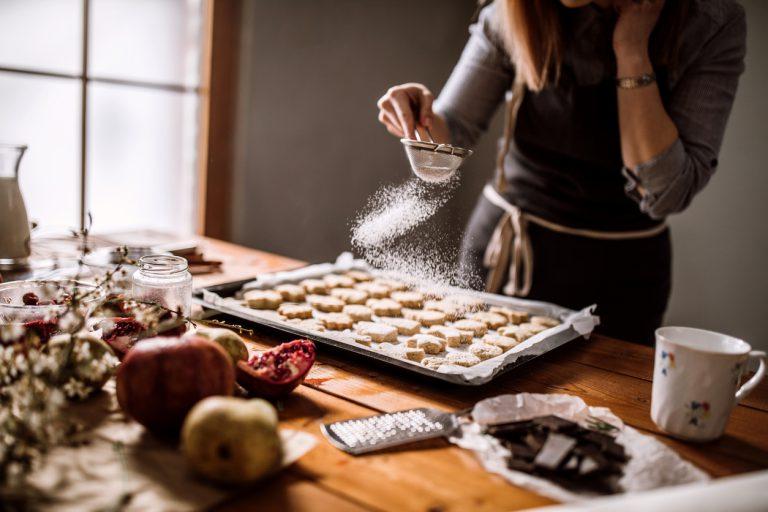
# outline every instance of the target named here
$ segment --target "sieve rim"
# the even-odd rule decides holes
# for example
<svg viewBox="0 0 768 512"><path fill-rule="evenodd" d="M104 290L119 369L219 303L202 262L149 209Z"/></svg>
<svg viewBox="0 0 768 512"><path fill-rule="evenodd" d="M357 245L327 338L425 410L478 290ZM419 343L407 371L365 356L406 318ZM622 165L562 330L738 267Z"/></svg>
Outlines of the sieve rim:
<svg viewBox="0 0 768 512"><path fill-rule="evenodd" d="M433 142L421 141L405 138L400 140L403 145L419 149L422 149L434 152L448 154L457 156L461 158L465 158L473 154L472 150L459 147L448 144L441 144Z"/></svg>

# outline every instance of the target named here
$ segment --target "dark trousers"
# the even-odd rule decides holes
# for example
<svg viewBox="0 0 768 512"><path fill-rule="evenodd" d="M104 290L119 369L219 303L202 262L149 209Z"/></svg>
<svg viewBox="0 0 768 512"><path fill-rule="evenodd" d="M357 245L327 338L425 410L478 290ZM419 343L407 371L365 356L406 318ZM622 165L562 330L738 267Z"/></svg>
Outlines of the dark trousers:
<svg viewBox="0 0 768 512"><path fill-rule="evenodd" d="M671 289L671 244L668 230L650 238L630 240L600 240L559 233L531 224L529 230L534 256L532 288L528 298L550 302L573 309L579 309L597 303L596 313L601 321L596 331L615 338L651 345L654 343L654 330L661 325ZM484 282L487 271L482 264L484 252L491 235L503 212L482 197L472 215L462 243L461 266L482 276Z"/></svg>

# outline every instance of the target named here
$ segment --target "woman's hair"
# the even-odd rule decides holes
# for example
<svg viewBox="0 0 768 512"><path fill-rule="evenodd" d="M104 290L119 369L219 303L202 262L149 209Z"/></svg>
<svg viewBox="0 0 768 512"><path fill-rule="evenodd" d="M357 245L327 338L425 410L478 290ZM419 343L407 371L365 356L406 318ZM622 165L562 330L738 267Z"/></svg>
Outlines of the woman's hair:
<svg viewBox="0 0 768 512"><path fill-rule="evenodd" d="M563 57L563 38L561 16L568 8L562 6L559 0L497 0L499 4L498 19L505 44L515 66L516 74L529 90L539 91L549 84L557 82ZM651 39L650 53L654 65L669 68L675 65L680 43L682 24L687 14L690 0L667 0Z"/></svg>
<svg viewBox="0 0 768 512"><path fill-rule="evenodd" d="M519 107L526 90L537 92L549 85L556 84L559 79L564 51L564 37L561 17L566 10L559 0L498 0L497 21L506 47L515 69L515 78L512 95L507 107L503 144L498 159L497 187L504 189L503 162L508 149ZM688 12L690 0L666 0L662 13L652 35L649 50L655 67L675 70L683 23Z"/></svg>

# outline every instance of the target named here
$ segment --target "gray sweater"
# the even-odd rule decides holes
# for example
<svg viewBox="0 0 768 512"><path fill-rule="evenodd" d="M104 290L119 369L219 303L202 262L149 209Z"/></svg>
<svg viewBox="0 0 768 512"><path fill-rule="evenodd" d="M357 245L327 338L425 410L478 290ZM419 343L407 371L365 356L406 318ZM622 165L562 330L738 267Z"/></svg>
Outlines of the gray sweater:
<svg viewBox="0 0 768 512"><path fill-rule="evenodd" d="M679 139L660 155L632 169L624 169L621 156L615 80L615 60L610 43L616 14L592 6L576 9L562 8L566 45L561 81L539 93L527 93L521 106L504 169L509 188L508 199L525 210L568 226L609 230L642 229L653 225L668 215L685 209L714 174L726 124L744 65L746 26L743 8L733 0L694 0L683 32L677 68L670 70L656 69L663 104L679 131ZM470 148L487 128L492 116L510 90L515 72L497 29L495 4L482 10L479 21L470 27L470 39L434 107L447 120L454 144ZM641 197L637 190L638 184L647 192Z"/></svg>

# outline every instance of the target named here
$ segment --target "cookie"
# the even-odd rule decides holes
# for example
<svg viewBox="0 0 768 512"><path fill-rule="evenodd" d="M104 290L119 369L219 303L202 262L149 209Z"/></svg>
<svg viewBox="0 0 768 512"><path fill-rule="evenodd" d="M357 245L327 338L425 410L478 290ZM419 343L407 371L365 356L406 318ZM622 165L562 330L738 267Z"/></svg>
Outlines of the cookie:
<svg viewBox="0 0 768 512"><path fill-rule="evenodd" d="M426 333L442 338L449 347L458 347L462 342L462 337L460 331L456 328L439 325L430 327ZM471 334L470 336L470 342L471 340Z"/></svg>
<svg viewBox="0 0 768 512"><path fill-rule="evenodd" d="M465 352L451 352L446 355L446 363L453 364L459 366L468 367L473 366L481 362L480 358L473 354Z"/></svg>
<svg viewBox="0 0 768 512"><path fill-rule="evenodd" d="M498 313L486 312L477 312L469 316L470 319L479 321L484 323L490 329L496 329L505 325L508 323L508 318Z"/></svg>
<svg viewBox="0 0 768 512"><path fill-rule="evenodd" d="M381 317L379 320L384 323L394 326L398 330L398 334L403 335L413 335L419 333L421 325L418 321L395 317Z"/></svg>
<svg viewBox="0 0 768 512"><path fill-rule="evenodd" d="M359 334L369 336L373 342L379 343L388 342L392 343L397 341L397 330L394 326L373 322L359 322L356 326L356 332Z"/></svg>
<svg viewBox="0 0 768 512"><path fill-rule="evenodd" d="M310 306L301 304L283 303L278 307L278 313L289 319L308 319L313 317L313 311Z"/></svg>
<svg viewBox="0 0 768 512"><path fill-rule="evenodd" d="M355 289L361 290L369 294L370 297L379 299L388 297L390 293L390 288L386 286L372 282L362 282L355 285Z"/></svg>
<svg viewBox="0 0 768 512"><path fill-rule="evenodd" d="M248 307L255 309L263 309L276 310L283 301L282 295L274 290L251 290L244 293L243 298Z"/></svg>
<svg viewBox="0 0 768 512"><path fill-rule="evenodd" d="M541 325L529 323L523 323L516 326L507 326L499 329L499 333L505 336L512 336L521 342L537 334L546 330L547 328Z"/></svg>
<svg viewBox="0 0 768 512"><path fill-rule="evenodd" d="M402 311L402 307L399 303L387 298L382 299L369 299L365 304L378 316L400 316Z"/></svg>
<svg viewBox="0 0 768 512"><path fill-rule="evenodd" d="M489 359L497 356L502 354L503 352L502 348L494 345L490 345L485 343L475 343L469 346L469 353L473 354L482 360Z"/></svg>
<svg viewBox="0 0 768 512"><path fill-rule="evenodd" d="M424 301L424 296L422 293L413 291L394 291L390 293L390 298L401 304L403 307L410 308L422 308Z"/></svg>
<svg viewBox="0 0 768 512"><path fill-rule="evenodd" d="M370 321L372 316L372 310L366 306L360 305L347 305L343 308L342 312L348 315L355 321Z"/></svg>
<svg viewBox="0 0 768 512"><path fill-rule="evenodd" d="M370 336L358 334L353 332L350 335L353 340L358 344L365 346L370 347L372 343L372 340Z"/></svg>
<svg viewBox="0 0 768 512"><path fill-rule="evenodd" d="M427 327L442 324L446 321L446 315L440 311L426 310L405 309L401 312L405 318L418 321L423 325Z"/></svg>
<svg viewBox="0 0 768 512"><path fill-rule="evenodd" d="M343 275L352 278L356 282L367 282L373 280L372 276L368 273L364 271L356 270L350 270Z"/></svg>
<svg viewBox="0 0 768 512"><path fill-rule="evenodd" d="M501 314L507 318L508 322L516 325L528 321L529 315L527 312L499 306L495 306L490 308L489 312Z"/></svg>
<svg viewBox="0 0 768 512"><path fill-rule="evenodd" d="M460 343L463 344L468 344L472 342L473 341L474 333L471 331L467 330L457 329L460 334Z"/></svg>
<svg viewBox="0 0 768 512"><path fill-rule="evenodd" d="M388 278L379 278L375 280L374 279L374 283L382 285L388 287L390 291L404 291L408 289L408 285L400 281Z"/></svg>
<svg viewBox="0 0 768 512"><path fill-rule="evenodd" d="M421 360L421 364L426 367L433 370L437 370L442 365L446 363L446 359L444 357L434 356L425 357Z"/></svg>
<svg viewBox="0 0 768 512"><path fill-rule="evenodd" d="M306 296L305 289L301 286L294 284L282 284L275 287L275 291L281 294L284 301L289 302L293 302L295 303L304 301Z"/></svg>
<svg viewBox="0 0 768 512"><path fill-rule="evenodd" d="M323 280L315 279L305 279L298 284L303 287L306 293L309 294L324 295L328 293L328 288Z"/></svg>
<svg viewBox="0 0 768 512"><path fill-rule="evenodd" d="M341 312L346 304L339 298L322 295L309 295L307 298L307 302L314 308L322 312Z"/></svg>
<svg viewBox="0 0 768 512"><path fill-rule="evenodd" d="M485 304L482 299L468 295L457 294L447 296L443 299L445 302L454 304L460 308L465 312L473 312L485 309Z"/></svg>
<svg viewBox="0 0 768 512"><path fill-rule="evenodd" d="M410 337L406 342L406 347L423 349L425 353L435 355L445 350L445 341L439 337L427 334L417 334Z"/></svg>
<svg viewBox="0 0 768 512"><path fill-rule="evenodd" d="M426 354L424 350L419 348L404 347L402 357L408 360L416 362L421 362L424 358Z"/></svg>
<svg viewBox="0 0 768 512"><path fill-rule="evenodd" d="M325 326L317 319L313 318L311 319L300 320L297 325L304 330L320 332L324 332L326 330Z"/></svg>
<svg viewBox="0 0 768 512"><path fill-rule="evenodd" d="M466 319L456 321L451 326L460 330L471 331L475 337L479 337L483 336L487 331L487 327L485 323L476 320Z"/></svg>
<svg viewBox="0 0 768 512"><path fill-rule="evenodd" d="M325 327L330 330L340 330L351 329L353 326L353 319L349 315L342 313L329 313L322 316L320 320Z"/></svg>
<svg viewBox="0 0 768 512"><path fill-rule="evenodd" d="M366 292L350 288L335 288L330 290L330 295L342 300L346 303L359 305L365 303L369 296Z"/></svg>
<svg viewBox="0 0 768 512"><path fill-rule="evenodd" d="M355 282L352 278L347 276L335 274L329 274L323 277L323 281L328 288L350 288L354 286Z"/></svg>
<svg viewBox="0 0 768 512"><path fill-rule="evenodd" d="M510 349L514 347L520 343L516 338L504 336L499 334L494 334L488 333L483 338L483 342L486 344L496 346L500 348L505 352Z"/></svg>
<svg viewBox="0 0 768 512"><path fill-rule="evenodd" d="M546 316L532 316L529 322L536 325L540 325L547 328L551 328L560 325L560 322L556 319Z"/></svg>
<svg viewBox="0 0 768 512"><path fill-rule="evenodd" d="M433 310L443 312L446 316L447 319L452 321L457 320L463 316L464 310L458 305L454 303L443 301L445 300L427 300L424 305L424 310Z"/></svg>

